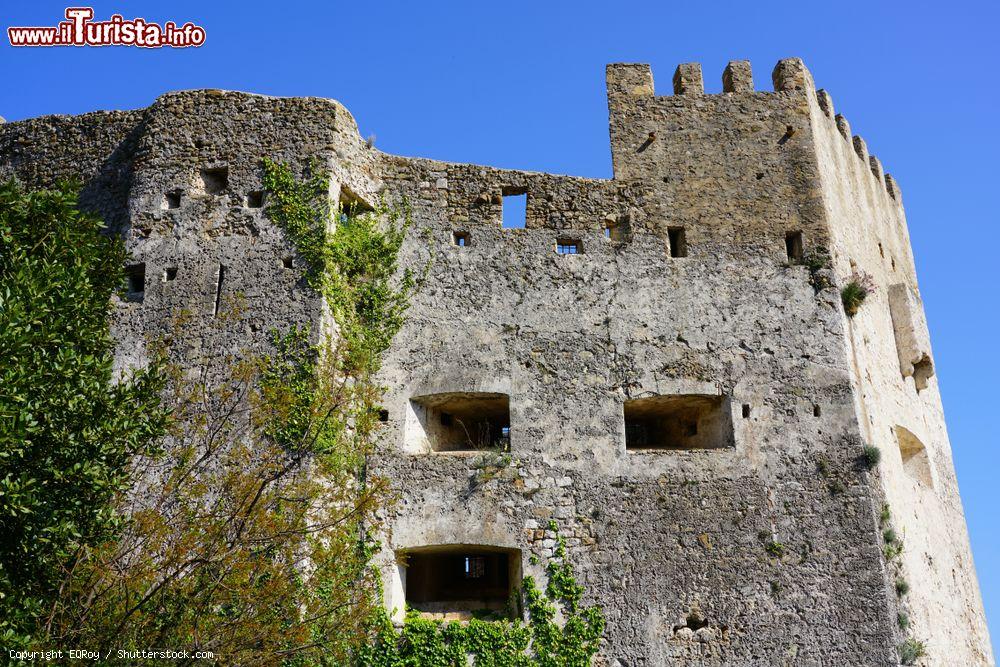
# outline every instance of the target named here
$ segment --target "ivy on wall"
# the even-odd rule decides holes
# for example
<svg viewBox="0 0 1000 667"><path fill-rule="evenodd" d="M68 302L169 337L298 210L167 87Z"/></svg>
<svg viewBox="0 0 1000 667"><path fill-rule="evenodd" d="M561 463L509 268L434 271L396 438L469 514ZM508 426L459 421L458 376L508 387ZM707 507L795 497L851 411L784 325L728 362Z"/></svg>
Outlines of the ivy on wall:
<svg viewBox="0 0 1000 667"><path fill-rule="evenodd" d="M307 177L299 181L288 166L264 159L268 216L282 227L307 265L305 280L324 297L337 324L338 345L347 351L347 369L369 384L370 390L356 417L362 430L368 434L372 428L382 390L371 381L381 357L402 324L415 278L408 269L397 280L399 251L409 224L409 208L391 209L380 203L374 212L352 215L347 210L332 218L328 179L314 164ZM555 551L546 566L547 584L541 589L532 576L524 577L519 591L528 621L473 619L466 623L429 620L410 610L401 629L395 628L382 606L372 613L367 640L356 650L355 661L360 667L467 667L471 655L477 667L586 667L597 653L606 622L598 606L582 606L583 587L577 583L567 556L566 541L557 534ZM361 546L369 556L375 552L370 540ZM332 219L336 223L332 232L327 228Z"/></svg>
<svg viewBox="0 0 1000 667"><path fill-rule="evenodd" d="M470 655L477 667L587 667L597 653L605 625L603 613L598 606L585 607L582 603L583 588L576 580L572 566L568 560L565 539L557 534L553 556L546 565L547 583L543 590L530 575L522 580L520 592L529 621L472 619L466 623L422 619L417 612L409 611L401 629L396 629L384 611L374 621L372 642L360 652L357 663L362 667L467 667ZM548 528L554 531L558 528L553 521Z"/></svg>

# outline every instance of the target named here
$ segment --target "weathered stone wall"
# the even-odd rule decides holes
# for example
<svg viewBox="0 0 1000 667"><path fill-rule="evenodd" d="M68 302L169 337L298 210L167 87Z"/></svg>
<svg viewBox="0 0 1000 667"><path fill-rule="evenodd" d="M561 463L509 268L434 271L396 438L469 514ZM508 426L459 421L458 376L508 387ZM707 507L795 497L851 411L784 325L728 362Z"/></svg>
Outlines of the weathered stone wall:
<svg viewBox="0 0 1000 667"><path fill-rule="evenodd" d="M848 323L847 350L860 428L865 439L883 452L877 480L889 504L895 528L905 542L900 573L912 587L905 606L911 621L912 635L928 640L929 666L994 664L959 493L926 329L900 189L858 135L853 137L847 119L835 114L831 98L824 90L814 99L810 90L811 116L823 182L823 198L831 230L834 267L843 284L853 272L870 274L877 289ZM913 433L926 451L927 475L907 468L901 455L901 438ZM922 372L908 363L923 354L930 356Z"/></svg>
<svg viewBox="0 0 1000 667"><path fill-rule="evenodd" d="M375 468L393 478L400 493L381 556L389 606L403 607L401 551L430 545L473 544L518 549L524 573L543 574L528 558L552 553L548 519L557 519L589 599L603 606L609 621L601 659L617 665L892 665L900 642L893 569L883 559L878 513L886 496L906 542L915 636L929 638L933 664L989 664L990 653L934 379L920 394L901 375L886 298L893 273L875 273L872 241L878 236L904 282L916 287L901 208L840 137L799 61L783 61L775 71L775 92L754 92L748 63L727 67L722 95L704 95L698 65L678 67L673 96L657 96L646 65L611 65L607 72L614 180L594 180L388 156L364 145L348 112L336 102L205 91L168 94L144 111L45 118L0 126L0 168L35 184L76 173L85 183L84 203L113 222L147 272L143 298L123 301L116 329L122 366L143 363L146 340L169 334L194 369L217 351L263 346L269 328L324 321L322 303L304 285L293 249L256 203L264 156L331 172L331 198L409 200L415 222L402 251L404 264L426 275L384 366L386 423ZM431 452L405 446L411 397L444 392L493 392L510 395L512 464L479 452ZM625 451L624 401L669 393L723 396L733 427L733 446L706 450ZM842 281L852 259L875 276L880 289L852 321L844 317L837 286L814 291L807 268L787 264L785 234L801 231L806 250L822 245L834 249L834 275ZM934 492L908 487L888 429L899 424L926 441L934 467ZM527 193L526 228L501 229L502 194ZM217 327L216 300L241 296L245 311L238 327ZM883 466L869 474L856 464L866 441L884 449ZM671 234L683 229L687 256L671 257ZM557 255L556 240L581 243L581 255ZM965 628L933 622L938 614L962 618ZM692 612L708 623L697 631L686 623Z"/></svg>

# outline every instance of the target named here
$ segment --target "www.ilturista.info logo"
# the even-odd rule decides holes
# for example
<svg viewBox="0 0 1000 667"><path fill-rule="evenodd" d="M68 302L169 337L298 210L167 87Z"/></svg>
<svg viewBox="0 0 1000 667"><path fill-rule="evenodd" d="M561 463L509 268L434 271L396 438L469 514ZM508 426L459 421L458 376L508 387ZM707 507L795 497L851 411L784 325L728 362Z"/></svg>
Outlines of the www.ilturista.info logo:
<svg viewBox="0 0 1000 667"><path fill-rule="evenodd" d="M112 15L108 21L92 21L95 12L89 7L70 7L65 10L66 21L61 21L55 27L11 27L7 28L10 44L15 47L72 46L136 46L146 48L172 47L176 48L199 47L205 42L206 34L204 28L188 22L178 27L175 22L169 21L162 25L149 22L142 18L126 20L119 14Z"/></svg>

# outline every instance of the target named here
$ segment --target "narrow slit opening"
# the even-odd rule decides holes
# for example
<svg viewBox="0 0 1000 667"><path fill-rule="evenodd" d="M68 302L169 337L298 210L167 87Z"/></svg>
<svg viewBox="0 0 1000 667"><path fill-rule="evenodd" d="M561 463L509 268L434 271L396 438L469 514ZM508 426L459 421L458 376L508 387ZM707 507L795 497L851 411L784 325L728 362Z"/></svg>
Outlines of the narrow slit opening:
<svg viewBox="0 0 1000 667"><path fill-rule="evenodd" d="M223 287L224 277L225 279L226 267L220 263L217 278L216 290L213 315L217 316L219 312Z"/></svg>
<svg viewBox="0 0 1000 667"><path fill-rule="evenodd" d="M687 257L687 253L686 236L684 228L678 227L673 227L668 229L668 237L670 249L670 256L674 258L682 258Z"/></svg>

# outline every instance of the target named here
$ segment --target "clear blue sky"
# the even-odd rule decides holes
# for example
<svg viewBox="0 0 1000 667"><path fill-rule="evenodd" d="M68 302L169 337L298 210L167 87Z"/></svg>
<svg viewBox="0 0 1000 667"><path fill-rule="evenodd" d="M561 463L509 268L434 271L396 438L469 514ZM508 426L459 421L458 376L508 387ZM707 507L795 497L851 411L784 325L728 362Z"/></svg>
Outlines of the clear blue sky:
<svg viewBox="0 0 1000 667"><path fill-rule="evenodd" d="M709 93L720 91L722 70L729 59L751 59L758 88L769 89L771 68L781 57L804 57L818 85L831 92L836 107L901 183L975 558L994 638L1000 636L1000 534L996 509L999 467L997 389L999 379L997 257L985 250L999 245L998 185L1000 80L996 50L1000 5L996 2L654 2L434 2L216 2L180 0L160 2L92 2L98 20L117 13L161 23L193 21L207 29L207 43L200 49L62 48L14 50L0 39L0 114L11 121L37 115L144 107L165 90L211 87L289 96L321 96L339 99L354 113L363 135L376 134L378 147L392 153L596 177L611 176L603 75L606 62L650 62L661 91L668 91L673 68L680 62L701 61ZM62 18L65 2L5 0L0 11L4 28L10 25L53 25Z"/></svg>

